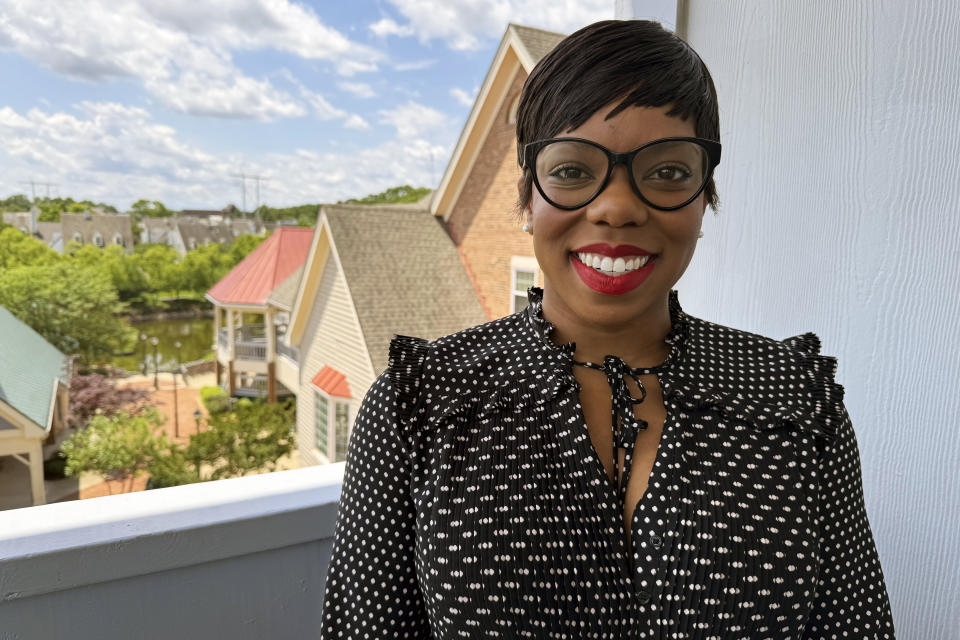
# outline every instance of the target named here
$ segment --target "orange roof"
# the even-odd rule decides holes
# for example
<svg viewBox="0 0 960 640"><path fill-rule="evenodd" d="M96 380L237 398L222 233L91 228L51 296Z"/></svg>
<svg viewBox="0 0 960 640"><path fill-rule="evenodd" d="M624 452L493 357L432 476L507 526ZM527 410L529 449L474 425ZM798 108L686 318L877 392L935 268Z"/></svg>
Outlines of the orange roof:
<svg viewBox="0 0 960 640"><path fill-rule="evenodd" d="M313 228L279 227L252 252L208 291L207 295L219 304L241 304L264 305L271 292L306 261L313 236Z"/></svg>
<svg viewBox="0 0 960 640"><path fill-rule="evenodd" d="M345 375L329 366L324 366L312 380L313 385L332 396L347 398L351 398L351 392Z"/></svg>

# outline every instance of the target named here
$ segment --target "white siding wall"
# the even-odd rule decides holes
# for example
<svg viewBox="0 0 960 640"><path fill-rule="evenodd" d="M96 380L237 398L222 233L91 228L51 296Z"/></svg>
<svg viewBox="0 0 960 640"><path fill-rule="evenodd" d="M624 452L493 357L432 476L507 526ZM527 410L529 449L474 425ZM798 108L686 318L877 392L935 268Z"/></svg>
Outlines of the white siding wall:
<svg viewBox="0 0 960 640"><path fill-rule="evenodd" d="M350 409L350 422L351 426L365 394L375 377L358 321L353 309L345 281L330 250L301 344L300 390L297 403L298 447L303 465L319 464L327 461L319 459L315 444L315 404L316 392L310 380L325 366L330 366L346 375L353 396ZM333 424L334 408L331 402L329 423ZM332 444L336 435L331 431L329 439Z"/></svg>
<svg viewBox="0 0 960 640"><path fill-rule="evenodd" d="M838 380L846 387L846 403L858 434L868 512L884 569L900 640L943 640L957 638L960 617L960 537L956 523L960 509L960 439L956 435L960 407L958 353L960 342L960 280L956 263L960 250L956 204L960 199L960 55L960 5L952 0L816 2L689 0L686 35L711 70L719 91L723 160L717 177L722 209L716 218L708 212L696 257L678 287L685 310L696 315L778 338L813 330L822 337L825 353L839 357Z"/></svg>

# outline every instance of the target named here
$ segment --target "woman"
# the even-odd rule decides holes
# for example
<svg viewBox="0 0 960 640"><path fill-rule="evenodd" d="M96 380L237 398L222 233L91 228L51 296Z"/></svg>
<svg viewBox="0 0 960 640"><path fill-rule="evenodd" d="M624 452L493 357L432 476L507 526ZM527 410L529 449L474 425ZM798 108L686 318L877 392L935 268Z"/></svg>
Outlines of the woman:
<svg viewBox="0 0 960 640"><path fill-rule="evenodd" d="M778 342L685 315L672 289L693 257L705 208L717 201L711 172L720 160L717 98L709 72L691 48L654 22L612 21L591 25L565 39L535 67L524 86L517 117L520 204L545 280L543 290L530 289L527 310L432 342L397 336L391 344L389 370L374 383L354 424L324 605L322 638L893 638L893 626L881 570L864 509L857 447L831 358L818 355L819 341L812 333Z"/></svg>

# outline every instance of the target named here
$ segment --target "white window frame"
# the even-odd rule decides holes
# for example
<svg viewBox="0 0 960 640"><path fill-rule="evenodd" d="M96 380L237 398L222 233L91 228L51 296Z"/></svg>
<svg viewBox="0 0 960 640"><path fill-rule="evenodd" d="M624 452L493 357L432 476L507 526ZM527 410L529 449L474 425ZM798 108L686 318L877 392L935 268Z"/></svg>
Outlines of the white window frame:
<svg viewBox="0 0 960 640"><path fill-rule="evenodd" d="M105 248L105 243L102 234L98 232L94 232L92 239L93 244L99 248Z"/></svg>
<svg viewBox="0 0 960 640"><path fill-rule="evenodd" d="M83 235L79 232L74 232L72 237L72 241L82 244L84 243Z"/></svg>
<svg viewBox="0 0 960 640"><path fill-rule="evenodd" d="M113 239L113 245L124 247L125 245L124 239L121 233L115 233Z"/></svg>
<svg viewBox="0 0 960 640"><path fill-rule="evenodd" d="M346 445L349 441L351 429L351 399L332 395L314 386L315 396L314 419L314 448L329 462L336 462L346 459ZM337 449L336 416L338 407L342 407L346 413L347 443L344 443L343 456L339 461L337 457ZM321 449L319 441L320 427L317 421L317 406L320 398L324 399L327 405L325 430L326 450Z"/></svg>
<svg viewBox="0 0 960 640"><path fill-rule="evenodd" d="M517 286L517 275L520 271L533 273L534 281L534 286L540 286L539 265L535 257L531 256L511 256L510 293L510 313L516 313L516 296L526 296L526 290L522 291L518 291Z"/></svg>

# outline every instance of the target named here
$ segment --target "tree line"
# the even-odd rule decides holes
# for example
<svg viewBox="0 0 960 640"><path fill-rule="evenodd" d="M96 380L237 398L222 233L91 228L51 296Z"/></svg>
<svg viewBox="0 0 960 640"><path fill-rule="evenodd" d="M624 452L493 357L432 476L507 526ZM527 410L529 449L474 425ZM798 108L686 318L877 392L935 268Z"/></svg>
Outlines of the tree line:
<svg viewBox="0 0 960 640"><path fill-rule="evenodd" d="M145 243L137 245L131 255L121 247L112 245L102 248L70 242L62 255L46 246L43 242L9 225L0 225L0 304L66 354L78 354L86 363L132 349L136 335L120 316L133 308L154 306L161 297L201 296L263 241L264 237L252 235L237 236L231 243L202 245L182 256L169 245Z"/></svg>

